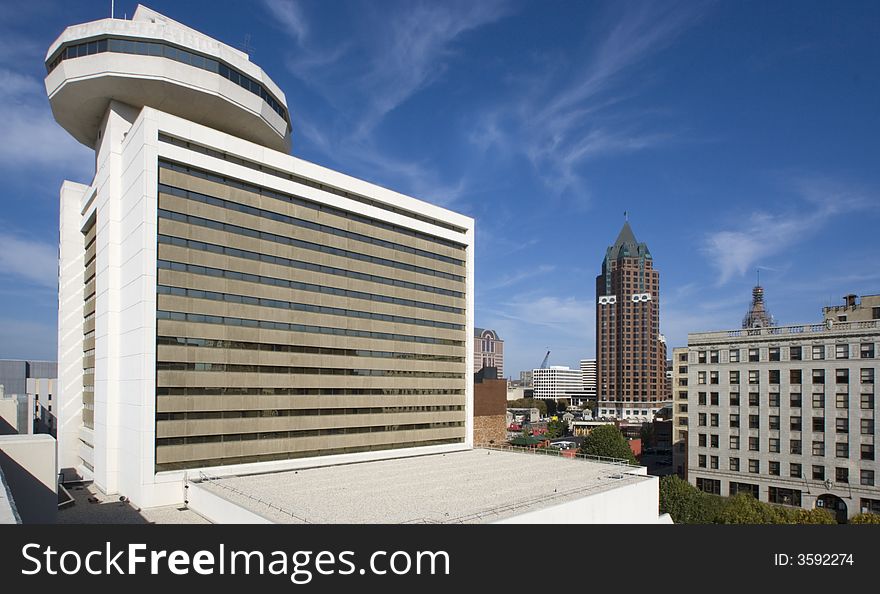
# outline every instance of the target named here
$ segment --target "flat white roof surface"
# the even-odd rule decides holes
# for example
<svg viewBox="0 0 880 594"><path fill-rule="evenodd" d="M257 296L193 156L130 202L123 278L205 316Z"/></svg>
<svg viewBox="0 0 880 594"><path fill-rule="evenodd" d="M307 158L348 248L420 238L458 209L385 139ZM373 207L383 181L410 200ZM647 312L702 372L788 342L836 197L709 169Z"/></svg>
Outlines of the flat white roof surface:
<svg viewBox="0 0 880 594"><path fill-rule="evenodd" d="M399 523L485 523L584 497L591 494L650 479L645 476L623 473L631 468L583 460L522 452L475 449L465 451L255 475L218 478L203 481L200 486L273 521L283 523L341 523L364 524Z"/></svg>

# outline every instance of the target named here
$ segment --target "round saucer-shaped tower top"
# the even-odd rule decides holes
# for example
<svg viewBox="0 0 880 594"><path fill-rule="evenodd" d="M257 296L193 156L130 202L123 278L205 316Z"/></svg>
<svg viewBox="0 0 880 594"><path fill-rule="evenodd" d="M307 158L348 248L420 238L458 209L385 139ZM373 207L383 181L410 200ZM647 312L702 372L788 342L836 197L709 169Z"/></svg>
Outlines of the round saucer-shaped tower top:
<svg viewBox="0 0 880 594"><path fill-rule="evenodd" d="M275 83L243 53L139 4L131 20L105 19L68 27L49 48L46 59L47 77L44 81L55 120L81 143L92 148L96 147L98 131L111 99L139 108L148 106L280 151L290 153L291 127L285 96Z"/></svg>

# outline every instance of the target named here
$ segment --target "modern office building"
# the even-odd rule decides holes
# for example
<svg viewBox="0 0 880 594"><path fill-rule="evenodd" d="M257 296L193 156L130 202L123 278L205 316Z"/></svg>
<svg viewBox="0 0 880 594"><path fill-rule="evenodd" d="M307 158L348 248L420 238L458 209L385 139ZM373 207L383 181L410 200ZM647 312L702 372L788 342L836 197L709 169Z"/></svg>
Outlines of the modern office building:
<svg viewBox="0 0 880 594"><path fill-rule="evenodd" d="M651 422L654 413L666 403L666 358L665 345L659 331L659 302L660 290L659 273L655 268L647 244L638 242L627 220L623 226L614 244L607 249L602 265L602 271L596 280L596 324L597 382L599 401L598 415L638 421Z"/></svg>
<svg viewBox="0 0 880 594"><path fill-rule="evenodd" d="M746 491L763 501L809 508L822 507L837 513L839 521L865 511L880 513L879 465L876 452L875 379L880 373L880 295L862 297L848 296L845 306L825 308L823 322L803 325L759 327L688 335L688 480L704 491L725 495Z"/></svg>
<svg viewBox="0 0 880 594"><path fill-rule="evenodd" d="M572 404L576 404L585 398L581 369L572 369L566 366L551 366L546 368L540 368L532 370L533 391L533 398L549 400L565 400Z"/></svg>
<svg viewBox="0 0 880 594"><path fill-rule="evenodd" d="M68 27L48 49L46 87L54 117L74 138L95 150L96 173L90 186L64 182L60 203L59 353L59 465L94 481L103 492L124 495L141 508L181 502L185 477L248 473L468 449L473 441L473 219L290 156L291 124L284 93L247 55L140 5L131 20L105 19Z"/></svg>
<svg viewBox="0 0 880 594"><path fill-rule="evenodd" d="M55 435L56 429L57 401L56 379L58 371L56 361L10 360L0 360L0 390L8 406L14 400L18 418L16 425L18 433L39 433Z"/></svg>
<svg viewBox="0 0 880 594"><path fill-rule="evenodd" d="M474 361L474 368L475 372L487 367L494 367L497 371L497 378L504 378L504 371L503 367L504 359L504 342L493 329L474 328L474 349L473 353Z"/></svg>
<svg viewBox="0 0 880 594"><path fill-rule="evenodd" d="M688 435L688 347L677 347L672 350L672 365L670 385L673 393L672 412L672 433L673 469L680 478L687 479Z"/></svg>
<svg viewBox="0 0 880 594"><path fill-rule="evenodd" d="M596 359L582 359L580 362L580 366L584 391L589 395L595 396L597 392Z"/></svg>

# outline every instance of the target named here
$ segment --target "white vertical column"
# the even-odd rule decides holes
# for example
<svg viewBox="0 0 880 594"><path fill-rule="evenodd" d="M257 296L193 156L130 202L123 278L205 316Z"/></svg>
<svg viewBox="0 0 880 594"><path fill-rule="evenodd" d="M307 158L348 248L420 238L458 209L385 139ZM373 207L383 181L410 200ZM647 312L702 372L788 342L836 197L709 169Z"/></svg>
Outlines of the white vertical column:
<svg viewBox="0 0 880 594"><path fill-rule="evenodd" d="M80 230L82 201L89 187L65 180L60 192L59 243L58 356L58 380L55 395L55 406L58 421L57 426L58 458L59 470L65 473L65 478L72 478L80 464L78 435L82 422L83 350L84 237Z"/></svg>
<svg viewBox="0 0 880 594"><path fill-rule="evenodd" d="M134 108L112 101L103 122L97 150L95 186L97 191L95 353L95 380L94 479L100 489L109 494L117 493L120 464L119 400L120 394L119 376L120 320L120 268L123 263L121 248L121 220L123 216L121 203L122 151L123 142L137 113Z"/></svg>
<svg viewBox="0 0 880 594"><path fill-rule="evenodd" d="M126 462L119 468L118 491L143 507L168 504L168 495L157 493L155 483L156 323L157 220L158 196L157 146L158 128L155 112L145 107L123 142L120 204L121 208L119 324L119 379L118 388L119 456ZM181 495L178 483L169 487L175 499Z"/></svg>

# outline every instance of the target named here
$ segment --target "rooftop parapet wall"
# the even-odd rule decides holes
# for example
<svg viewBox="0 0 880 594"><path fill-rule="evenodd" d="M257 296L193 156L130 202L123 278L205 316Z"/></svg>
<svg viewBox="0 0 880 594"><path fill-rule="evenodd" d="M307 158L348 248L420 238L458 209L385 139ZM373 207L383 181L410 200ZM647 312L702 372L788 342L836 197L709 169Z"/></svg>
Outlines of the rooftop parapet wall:
<svg viewBox="0 0 880 594"><path fill-rule="evenodd" d="M759 340L774 340L798 338L814 338L818 339L838 335L857 334L880 331L880 320L851 322L830 322L799 325L769 327L749 329L740 329L688 334L688 341L689 345L725 343L740 340L744 342Z"/></svg>

